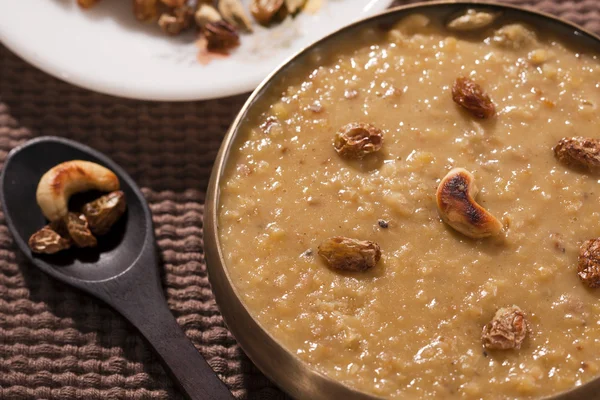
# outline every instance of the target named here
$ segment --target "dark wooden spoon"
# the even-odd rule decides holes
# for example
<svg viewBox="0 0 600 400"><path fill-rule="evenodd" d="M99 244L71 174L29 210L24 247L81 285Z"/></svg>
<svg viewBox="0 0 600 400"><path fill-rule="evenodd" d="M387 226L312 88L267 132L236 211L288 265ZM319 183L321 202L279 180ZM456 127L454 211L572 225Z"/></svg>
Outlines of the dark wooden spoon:
<svg viewBox="0 0 600 400"><path fill-rule="evenodd" d="M0 198L7 223L19 248L34 265L53 277L101 299L119 312L135 326L157 352L169 372L189 399L233 399L231 394L183 332L168 308L162 291L151 214L143 195L129 175L109 158L86 146L70 140L54 137L40 137L14 149L9 153L0 176ZM36 189L40 178L49 169L62 162L75 159L87 160L103 165L113 171L119 178L127 200L127 211L120 221L106 237L100 237L98 249L70 249L53 255L41 256L32 253L27 244L28 238L47 223L36 202Z"/></svg>

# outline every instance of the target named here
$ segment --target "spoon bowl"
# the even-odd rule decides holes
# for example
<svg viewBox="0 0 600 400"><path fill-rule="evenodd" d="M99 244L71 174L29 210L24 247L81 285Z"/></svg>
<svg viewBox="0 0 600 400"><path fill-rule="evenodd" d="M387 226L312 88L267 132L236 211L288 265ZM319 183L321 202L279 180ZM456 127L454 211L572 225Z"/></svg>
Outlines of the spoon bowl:
<svg viewBox="0 0 600 400"><path fill-rule="evenodd" d="M191 399L233 399L232 395L182 331L167 306L162 290L151 213L144 196L131 177L120 167L106 156L80 143L57 137L39 137L12 150L6 159L0 178L0 198L7 224L19 249L28 257L31 263L55 278L84 291L102 300L114 308L133 324L156 351L167 370L185 395ZM46 171L58 164L70 160L83 160L97 163L113 171L118 177L127 202L127 211L120 220L107 235L98 238L98 247L81 249L71 248L52 255L34 254L28 246L28 238L47 223L36 201L36 191L39 180Z"/></svg>
<svg viewBox="0 0 600 400"><path fill-rule="evenodd" d="M61 280L67 280L76 287L85 282L97 282L111 279L125 272L131 267L146 245L153 246L154 242L151 215L143 196L133 181L122 168L101 154L91 149L63 139L42 137L29 142L24 146L14 149L10 154L2 173L2 201L8 224L21 251L31 255L34 264L45 272ZM37 204L35 194L39 180L46 171L58 164L70 160L83 160L95 162L110 169L119 177L121 188L127 198L127 211L109 234L99 239L97 248L71 249L51 255L39 255L31 253L27 243L30 236L48 223ZM119 234L117 244L113 240L117 231Z"/></svg>

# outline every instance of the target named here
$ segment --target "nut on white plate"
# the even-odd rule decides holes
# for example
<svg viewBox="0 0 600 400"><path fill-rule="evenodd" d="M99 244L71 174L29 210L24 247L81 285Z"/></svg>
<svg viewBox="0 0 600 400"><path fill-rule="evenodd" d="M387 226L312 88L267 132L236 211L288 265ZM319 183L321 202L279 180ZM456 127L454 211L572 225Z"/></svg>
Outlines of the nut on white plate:
<svg viewBox="0 0 600 400"><path fill-rule="evenodd" d="M438 187L436 195L437 205L439 214L443 221L456 230L469 237L477 239L493 236L499 234L503 227L500 221L476 202L474 197L478 194L478 189L474 181L474 176L468 171L463 168L454 168L443 178Z"/></svg>
<svg viewBox="0 0 600 400"><path fill-rule="evenodd" d="M56 221L66 216L68 212L68 201L73 194L90 190L96 190L110 192L118 190L120 186L118 178L112 171L98 164L92 162L79 160L72 160L57 165L46 172L41 178L37 188L36 196L37 202L46 218L51 221Z"/></svg>
<svg viewBox="0 0 600 400"><path fill-rule="evenodd" d="M210 5L206 4L201 4L198 9L195 13L194 17L195 17L196 24L200 27L204 27L207 23L214 23L222 20L222 17L216 9Z"/></svg>
<svg viewBox="0 0 600 400"><path fill-rule="evenodd" d="M469 9L465 14L461 16L454 19L448 23L447 28L452 30L459 31L469 31L474 30L481 29L493 23L496 18L498 14L491 13L482 11L478 11L473 9Z"/></svg>

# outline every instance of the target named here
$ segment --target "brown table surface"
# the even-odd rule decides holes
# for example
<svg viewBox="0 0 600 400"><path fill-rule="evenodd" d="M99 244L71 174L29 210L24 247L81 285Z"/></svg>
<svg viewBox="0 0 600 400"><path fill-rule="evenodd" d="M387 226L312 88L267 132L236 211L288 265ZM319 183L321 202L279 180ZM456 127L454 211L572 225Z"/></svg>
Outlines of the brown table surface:
<svg viewBox="0 0 600 400"><path fill-rule="evenodd" d="M57 80L27 64L0 45L0 164L12 148L36 136L45 135L65 136L85 143L105 153L126 169L140 185L151 207L164 273L164 287L170 308L188 336L237 398L249 399L281 399L286 398L246 357L225 325L213 297L207 276L203 251L203 203L211 167L226 129L244 102L246 95L211 101L176 103L162 103L127 100L94 93ZM180 397L154 355L132 327L112 310L89 297L52 280L26 262L16 248L0 211L0 399L176 399ZM600 0L507 0L509 4L530 6L571 20L600 34Z"/></svg>

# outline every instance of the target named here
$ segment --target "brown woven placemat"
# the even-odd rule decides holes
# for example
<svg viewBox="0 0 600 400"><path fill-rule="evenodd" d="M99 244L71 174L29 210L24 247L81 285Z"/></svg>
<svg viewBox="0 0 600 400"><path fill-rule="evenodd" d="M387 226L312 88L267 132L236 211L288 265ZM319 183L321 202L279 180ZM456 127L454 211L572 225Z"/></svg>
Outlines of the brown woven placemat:
<svg viewBox="0 0 600 400"><path fill-rule="evenodd" d="M164 285L170 308L192 341L237 397L246 399L284 399L284 395L256 369L243 353L224 324L211 292L204 261L202 233L203 202L212 164L225 131L244 101L246 95L214 101L175 103L154 103L119 99L83 90L57 80L30 66L0 45L0 164L13 147L36 136L45 135L65 136L85 143L105 153L126 169L143 189L151 208L164 271ZM128 323L106 306L49 278L26 262L16 249L0 211L0 399L176 399L181 398L153 354ZM561 1L507 0L509 4L531 6L569 19L600 34L600 0Z"/></svg>

